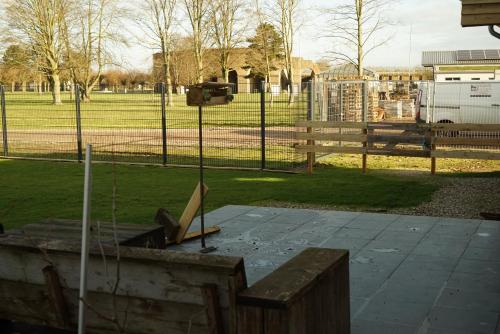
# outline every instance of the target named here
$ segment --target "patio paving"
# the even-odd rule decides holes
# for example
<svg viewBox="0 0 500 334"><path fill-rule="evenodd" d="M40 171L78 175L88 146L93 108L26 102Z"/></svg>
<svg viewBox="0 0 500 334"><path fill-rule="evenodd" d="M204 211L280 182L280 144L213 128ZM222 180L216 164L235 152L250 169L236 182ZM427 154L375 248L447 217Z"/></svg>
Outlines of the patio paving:
<svg viewBox="0 0 500 334"><path fill-rule="evenodd" d="M236 206L225 206L206 215L206 226L217 225L222 227L222 232L207 237L207 244L218 247L216 254L244 257L249 286L262 278L307 247L320 247L350 249L351 314L353 334L378 333L458 334L475 333L500 334L500 221L492 221L352 212ZM199 240L168 248L173 250L194 252L200 249ZM199 222L195 221L191 229L199 229Z"/></svg>

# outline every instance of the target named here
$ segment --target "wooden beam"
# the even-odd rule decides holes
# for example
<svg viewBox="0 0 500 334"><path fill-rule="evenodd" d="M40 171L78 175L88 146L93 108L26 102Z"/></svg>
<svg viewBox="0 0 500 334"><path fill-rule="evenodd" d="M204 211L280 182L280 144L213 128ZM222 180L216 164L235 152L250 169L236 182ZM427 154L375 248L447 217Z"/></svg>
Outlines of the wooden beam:
<svg viewBox="0 0 500 334"><path fill-rule="evenodd" d="M496 152L472 151L458 150L456 151L433 151L431 154L432 157L437 158L448 158L467 159L471 159L494 160L500 160L500 153Z"/></svg>
<svg viewBox="0 0 500 334"><path fill-rule="evenodd" d="M207 284L201 288L202 293L206 309L206 313L208 321L208 334L224 334L222 316L220 311L219 298L217 289L217 285Z"/></svg>
<svg viewBox="0 0 500 334"><path fill-rule="evenodd" d="M432 131L468 131L491 132L500 132L500 124L483 124L461 123L463 124L457 123L436 123L431 126Z"/></svg>
<svg viewBox="0 0 500 334"><path fill-rule="evenodd" d="M48 293L48 297L54 313L56 317L57 325L61 328L65 329L69 329L71 325L69 310L63 294L59 276L55 268L51 264L42 269L46 284Z"/></svg>
<svg viewBox="0 0 500 334"><path fill-rule="evenodd" d="M299 121L294 125L297 127L308 128L306 127L319 128L345 128L362 129L366 128L367 124L368 123L360 122L337 122L315 121Z"/></svg>
<svg viewBox="0 0 500 334"><path fill-rule="evenodd" d="M318 153L336 153L357 154L363 154L367 149L360 147L336 147L330 146L314 145L297 145L296 148L296 152L301 153L313 152Z"/></svg>
<svg viewBox="0 0 500 334"><path fill-rule="evenodd" d="M496 146L500 148L500 134L499 138L493 139L495 138L474 138L452 137L433 137L433 143L437 145L453 145L476 146Z"/></svg>
<svg viewBox="0 0 500 334"><path fill-rule="evenodd" d="M177 234L176 241L178 245L183 241L186 234L189 229L194 218L199 209L201 204L200 189L200 184L198 184L191 197L179 221L180 228ZM208 187L204 184L203 189L204 197L208 191Z"/></svg>
<svg viewBox="0 0 500 334"><path fill-rule="evenodd" d="M347 134L325 133L314 133L296 132L296 139L301 140L305 140L328 141L333 141L354 142L363 142L367 140L367 136L362 134Z"/></svg>

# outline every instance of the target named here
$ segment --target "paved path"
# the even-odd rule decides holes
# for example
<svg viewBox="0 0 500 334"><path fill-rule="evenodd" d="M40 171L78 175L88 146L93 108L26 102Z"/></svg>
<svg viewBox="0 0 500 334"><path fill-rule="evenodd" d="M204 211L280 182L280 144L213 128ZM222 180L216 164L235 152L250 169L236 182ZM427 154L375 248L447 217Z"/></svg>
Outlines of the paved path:
<svg viewBox="0 0 500 334"><path fill-rule="evenodd" d="M500 221L472 220L350 212L233 206L227 206L206 215L207 225L219 224L222 228L222 232L207 238L208 245L218 246L217 254L240 256L244 257L249 284L253 284L308 246L350 249L351 301L352 334L398 333L441 334L483 333L500 334ZM200 248L198 240L172 248L177 250L196 251ZM196 221L191 228L200 229Z"/></svg>

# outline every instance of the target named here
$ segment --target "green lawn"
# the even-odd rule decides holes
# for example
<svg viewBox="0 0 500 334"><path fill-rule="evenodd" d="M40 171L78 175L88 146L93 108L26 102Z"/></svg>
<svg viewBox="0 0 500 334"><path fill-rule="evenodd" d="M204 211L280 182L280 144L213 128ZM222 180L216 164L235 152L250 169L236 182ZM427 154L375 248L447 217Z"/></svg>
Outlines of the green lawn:
<svg viewBox="0 0 500 334"><path fill-rule="evenodd" d="M386 209L413 206L429 200L439 184L421 176L401 176L397 174L374 172L364 175L354 168L326 168L318 167L314 175L211 170L206 170L206 182L210 189L206 209L211 210L230 204L251 205L265 205L276 203L304 204L314 206L336 206L357 210ZM0 160L0 221L7 229L17 227L49 217L80 219L82 210L83 164L6 160ZM166 208L179 217L197 182L198 170L192 169L128 166L116 165L118 222L152 223L155 212L160 207ZM108 164L95 164L94 169L94 187L92 209L93 219L110 220L113 166Z"/></svg>

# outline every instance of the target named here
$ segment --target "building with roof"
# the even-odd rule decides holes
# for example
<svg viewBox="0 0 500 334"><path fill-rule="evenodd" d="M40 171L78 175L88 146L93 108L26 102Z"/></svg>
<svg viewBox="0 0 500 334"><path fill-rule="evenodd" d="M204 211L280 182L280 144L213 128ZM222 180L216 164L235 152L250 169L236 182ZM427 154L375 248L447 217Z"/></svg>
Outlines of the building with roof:
<svg viewBox="0 0 500 334"><path fill-rule="evenodd" d="M229 82L234 84L235 93L250 93L258 91L261 83L265 79L252 73L252 68L247 65L247 58L249 54L249 49L243 47L230 50L229 65ZM183 51L172 52L171 61L171 72L174 89L178 86L187 86L196 83L196 68L193 51L188 49ZM294 84L294 92L299 92L302 88L302 83L310 80L315 77L316 73L320 72L319 67L315 62L299 57L292 57L294 72L293 78ZM205 50L203 74L205 81L222 82L221 71L218 61L219 55L216 49L211 48ZM277 68L272 71L269 80L271 84L273 92L278 92L282 90L287 90L288 83L286 70L284 64L280 64ZM155 53L153 56L153 76L156 80L160 80L162 60L161 53Z"/></svg>
<svg viewBox="0 0 500 334"><path fill-rule="evenodd" d="M422 65L427 68L432 69L435 82L460 81L500 81L500 50L496 49L490 50L469 50L447 51L429 51L423 52L422 61Z"/></svg>

